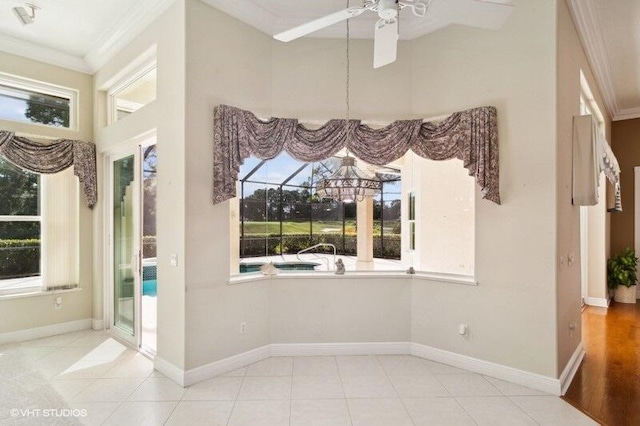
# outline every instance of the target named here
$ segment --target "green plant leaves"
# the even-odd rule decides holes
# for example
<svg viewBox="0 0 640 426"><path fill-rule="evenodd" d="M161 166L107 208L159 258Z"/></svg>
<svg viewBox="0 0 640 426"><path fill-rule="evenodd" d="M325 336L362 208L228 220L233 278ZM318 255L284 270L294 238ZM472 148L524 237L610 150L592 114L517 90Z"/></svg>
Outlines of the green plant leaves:
<svg viewBox="0 0 640 426"><path fill-rule="evenodd" d="M626 248L622 253L612 258L607 261L607 275L608 287L612 289L616 288L619 285L623 285L629 288L637 283L637 273L638 259L635 255L635 251L630 248Z"/></svg>

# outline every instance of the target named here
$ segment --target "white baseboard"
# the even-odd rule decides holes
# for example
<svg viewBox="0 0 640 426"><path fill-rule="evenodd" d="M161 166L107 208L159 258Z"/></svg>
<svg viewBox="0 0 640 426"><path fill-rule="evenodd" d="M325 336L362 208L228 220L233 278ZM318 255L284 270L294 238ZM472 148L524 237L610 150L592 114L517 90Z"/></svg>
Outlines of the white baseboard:
<svg viewBox="0 0 640 426"><path fill-rule="evenodd" d="M92 329L97 331L105 329L104 328L104 322L103 320L99 320L93 319L92 322Z"/></svg>
<svg viewBox="0 0 640 426"><path fill-rule="evenodd" d="M359 342L357 343L332 343L282 344L271 344L271 356L327 356L350 355L368 355L372 354L379 355L406 354L410 353L411 342Z"/></svg>
<svg viewBox="0 0 640 426"><path fill-rule="evenodd" d="M409 354L411 345L409 342L358 342L356 343L317 343L303 344L270 344L227 358L186 371L182 385L187 386L226 373L272 356L328 356L351 355L375 355L398 354Z"/></svg>
<svg viewBox="0 0 640 426"><path fill-rule="evenodd" d="M23 330L0 334L0 344L12 342L18 342L36 339L88 329L92 328L92 319L82 319L84 320L79 320Z"/></svg>
<svg viewBox="0 0 640 426"><path fill-rule="evenodd" d="M561 395L561 390L560 380L551 377L545 376L514 368L443 350L416 343L411 343L411 354L423 358L499 379L503 380L551 394L556 395Z"/></svg>
<svg viewBox="0 0 640 426"><path fill-rule="evenodd" d="M177 384L183 387L188 386L185 382L185 372L181 369L173 364L156 355L154 358L154 369L158 371Z"/></svg>
<svg viewBox="0 0 640 426"><path fill-rule="evenodd" d="M188 370L184 373L184 380L182 386L189 386L193 384L237 369L267 358L271 356L271 345L266 345L237 355L236 355L192 369Z"/></svg>
<svg viewBox="0 0 640 426"><path fill-rule="evenodd" d="M592 306L599 307L608 308L610 303L610 299L608 298L604 298L586 297L585 300L585 304Z"/></svg>
<svg viewBox="0 0 640 426"><path fill-rule="evenodd" d="M167 367L162 365L163 361L156 357L156 369L163 373L182 386L188 386L248 365L272 356L321 356L409 354L503 380L555 395L560 395L562 391L561 380L478 359L410 342L363 342L361 343L277 344L267 345L224 359L186 371L183 376L180 369L170 370L168 374L162 369ZM567 372L563 373L562 379L571 381L572 375ZM570 364L575 364L575 354Z"/></svg>
<svg viewBox="0 0 640 426"><path fill-rule="evenodd" d="M560 395L564 395L568 389L585 355L584 347L581 341L574 353L567 364L561 375L559 380L561 385L561 391Z"/></svg>

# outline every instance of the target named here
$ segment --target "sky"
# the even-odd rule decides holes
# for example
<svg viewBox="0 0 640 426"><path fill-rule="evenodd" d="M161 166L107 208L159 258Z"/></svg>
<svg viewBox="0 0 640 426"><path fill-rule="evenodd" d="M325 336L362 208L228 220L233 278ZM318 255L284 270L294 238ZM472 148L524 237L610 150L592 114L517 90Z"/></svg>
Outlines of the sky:
<svg viewBox="0 0 640 426"><path fill-rule="evenodd" d="M25 101L23 100L16 99L0 96L0 116L4 119L23 122L31 122L26 116L25 114L27 106Z"/></svg>

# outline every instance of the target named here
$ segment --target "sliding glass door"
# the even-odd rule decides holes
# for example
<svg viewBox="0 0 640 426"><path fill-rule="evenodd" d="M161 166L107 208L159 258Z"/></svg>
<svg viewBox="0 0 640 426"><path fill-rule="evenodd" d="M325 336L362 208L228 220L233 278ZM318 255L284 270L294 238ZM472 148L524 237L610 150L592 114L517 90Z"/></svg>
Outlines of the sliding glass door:
<svg viewBox="0 0 640 426"><path fill-rule="evenodd" d="M140 275L141 263L140 259L139 216L139 185L140 179L139 166L139 152L125 152L111 158L111 230L112 286L113 290L112 321L113 330L122 337L137 345L138 341L137 325L140 294Z"/></svg>
<svg viewBox="0 0 640 426"><path fill-rule="evenodd" d="M157 158L155 138L147 138L139 143L127 149L109 155L106 164L109 170L110 200L106 212L109 222L108 244L105 248L109 260L107 268L108 274L107 280L110 284L109 300L105 307L109 312L110 327L114 334L150 354L156 354L157 295L155 203L156 195Z"/></svg>

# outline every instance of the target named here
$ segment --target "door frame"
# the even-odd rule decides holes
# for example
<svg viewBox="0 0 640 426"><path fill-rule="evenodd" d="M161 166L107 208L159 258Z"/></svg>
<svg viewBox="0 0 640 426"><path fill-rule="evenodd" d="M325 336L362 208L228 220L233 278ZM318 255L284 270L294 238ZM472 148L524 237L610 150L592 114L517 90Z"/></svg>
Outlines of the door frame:
<svg viewBox="0 0 640 426"><path fill-rule="evenodd" d="M142 172L142 148L157 143L157 131L153 129L114 146L110 149L103 152L104 187L105 199L102 222L103 226L103 259L102 263L103 273L103 313L104 329L108 331L117 339L141 352L141 307L142 285L142 238L141 234L142 212L141 206L142 202ZM113 164L115 160L128 156L133 154L136 166L134 170L134 195L133 211L134 221L134 252L137 252L137 263L134 275L134 332L133 337L114 325L114 288L113 223L113 194L114 188L113 175ZM147 351L143 351L146 355L150 355Z"/></svg>

